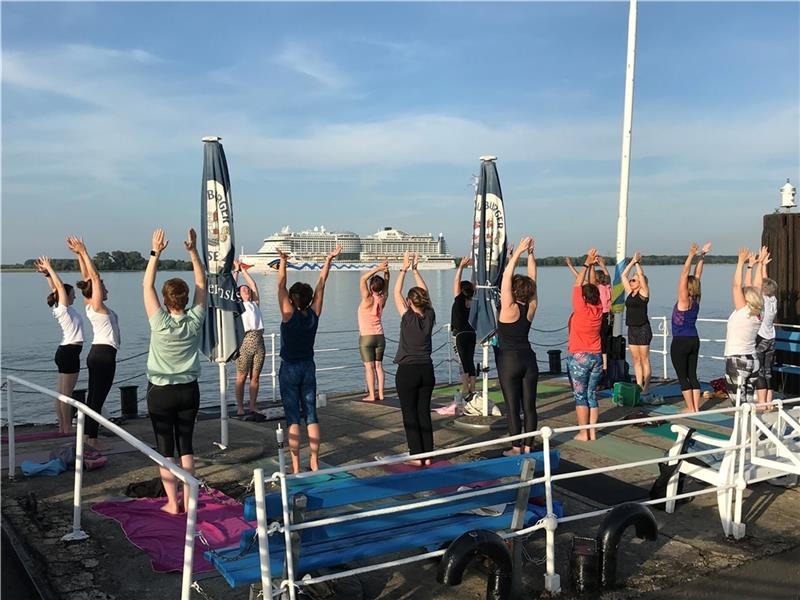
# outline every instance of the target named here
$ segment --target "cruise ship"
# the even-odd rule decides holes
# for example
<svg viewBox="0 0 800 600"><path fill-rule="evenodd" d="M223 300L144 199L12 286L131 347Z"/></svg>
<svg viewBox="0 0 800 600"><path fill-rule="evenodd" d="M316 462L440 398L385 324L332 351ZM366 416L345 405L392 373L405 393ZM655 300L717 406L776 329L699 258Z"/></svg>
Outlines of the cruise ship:
<svg viewBox="0 0 800 600"><path fill-rule="evenodd" d="M295 270L320 270L325 258L338 244L342 246L342 251L332 265L332 269L361 271L370 269L387 258L391 268L400 268L405 251L419 254L419 270L443 270L455 268L454 257L448 253L444 236L440 233L435 239L431 234L425 235L410 234L391 226L365 237L351 231L329 231L321 225L309 230L294 232L287 226L280 231L264 239L262 247L254 254L241 254L240 260L262 272L269 272L277 268L280 250L290 256L288 267Z"/></svg>

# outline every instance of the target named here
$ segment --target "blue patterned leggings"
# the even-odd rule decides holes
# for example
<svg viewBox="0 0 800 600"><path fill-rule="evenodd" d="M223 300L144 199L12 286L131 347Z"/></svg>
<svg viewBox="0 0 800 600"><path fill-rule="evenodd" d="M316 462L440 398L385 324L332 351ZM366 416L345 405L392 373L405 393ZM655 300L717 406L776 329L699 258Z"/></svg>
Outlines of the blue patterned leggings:
<svg viewBox="0 0 800 600"><path fill-rule="evenodd" d="M577 406L587 406L591 408L597 408L596 390L602 374L602 353L578 352L569 356L567 362L572 384L575 400Z"/></svg>

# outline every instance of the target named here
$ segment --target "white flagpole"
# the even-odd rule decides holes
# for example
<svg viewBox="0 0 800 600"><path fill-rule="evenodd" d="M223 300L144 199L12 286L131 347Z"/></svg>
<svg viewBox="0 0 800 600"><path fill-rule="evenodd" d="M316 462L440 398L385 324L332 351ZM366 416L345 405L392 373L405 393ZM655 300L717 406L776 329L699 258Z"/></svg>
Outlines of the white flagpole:
<svg viewBox="0 0 800 600"><path fill-rule="evenodd" d="M227 364L223 361L219 361L220 403L221 412L220 417L221 437L219 447L223 450L227 449L229 442L228 412L226 394L227 382L225 365ZM217 334L219 338L220 351L225 345L222 339L223 325L223 317L221 309L215 310L217 323Z"/></svg>
<svg viewBox="0 0 800 600"><path fill-rule="evenodd" d="M629 12L627 58L623 128L619 201L619 211L617 229L616 260L620 265L626 256L627 216L629 185L629 174L632 132L636 34L637 14L637 0L630 0ZM613 328L613 335L617 336L622 335L622 313L615 313Z"/></svg>

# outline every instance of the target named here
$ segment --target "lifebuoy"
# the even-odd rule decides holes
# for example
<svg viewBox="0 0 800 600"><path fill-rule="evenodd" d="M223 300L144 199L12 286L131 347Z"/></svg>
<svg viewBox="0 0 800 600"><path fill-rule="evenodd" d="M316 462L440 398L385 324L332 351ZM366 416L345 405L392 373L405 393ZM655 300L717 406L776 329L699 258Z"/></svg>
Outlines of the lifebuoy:
<svg viewBox="0 0 800 600"><path fill-rule="evenodd" d="M492 563L487 582L487 588L486 599L491 600L509 600L511 594L512 574L512 557L508 546L504 540L494 532L486 530L473 530L463 534L451 543L442 557L437 572L437 582L453 586L459 585L462 581L464 571L470 562L477 557L488 558Z"/></svg>

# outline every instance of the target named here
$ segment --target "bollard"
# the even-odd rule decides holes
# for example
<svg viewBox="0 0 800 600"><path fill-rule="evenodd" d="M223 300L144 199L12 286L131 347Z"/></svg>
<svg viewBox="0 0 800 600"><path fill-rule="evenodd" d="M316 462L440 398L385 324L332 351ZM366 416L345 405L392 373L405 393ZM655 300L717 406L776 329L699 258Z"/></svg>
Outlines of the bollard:
<svg viewBox="0 0 800 600"><path fill-rule="evenodd" d="M317 400L316 404L318 408L321 407L326 407L327 405L327 394L323 392L319 392L317 395Z"/></svg>
<svg viewBox="0 0 800 600"><path fill-rule="evenodd" d="M138 401L137 394L138 386L134 385L129 385L127 386L119 386L121 407L121 414L123 418L128 419L138 418Z"/></svg>
<svg viewBox="0 0 800 600"><path fill-rule="evenodd" d="M598 566L598 558L597 543L595 539L575 536L572 540L572 549L570 557L570 570L573 589L577 594L595 593L600 589L600 576Z"/></svg>
<svg viewBox="0 0 800 600"><path fill-rule="evenodd" d="M551 374L562 374L561 363L561 350L557 349L548 350L549 369Z"/></svg>
<svg viewBox="0 0 800 600"><path fill-rule="evenodd" d="M86 395L87 389L74 389L72 394L72 398L77 401L86 404ZM75 407L72 407L71 418L75 419L78 411Z"/></svg>

